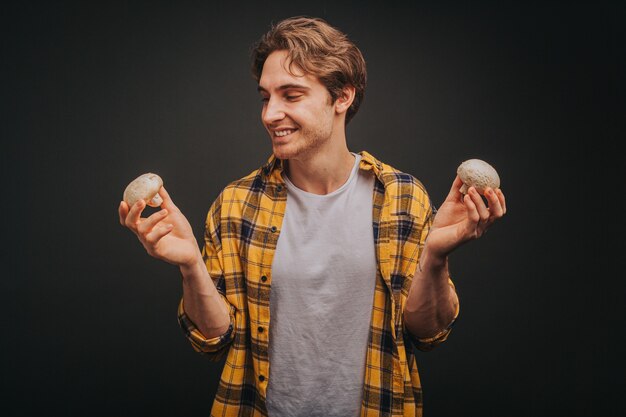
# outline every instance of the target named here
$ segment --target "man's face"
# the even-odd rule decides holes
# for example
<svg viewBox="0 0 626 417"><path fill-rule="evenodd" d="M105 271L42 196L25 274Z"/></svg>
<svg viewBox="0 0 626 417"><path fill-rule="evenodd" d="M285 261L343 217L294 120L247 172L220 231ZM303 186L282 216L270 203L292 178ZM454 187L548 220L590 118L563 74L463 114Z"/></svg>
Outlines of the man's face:
<svg viewBox="0 0 626 417"><path fill-rule="evenodd" d="M263 99L262 121L270 136L272 142L274 155L281 159L295 159L312 154L331 139L333 132L333 125L335 114L330 95L326 88L315 76L304 74L294 66L292 70L296 75L290 74L286 69L287 51L280 50L270 54L264 64L259 84L259 91Z"/></svg>

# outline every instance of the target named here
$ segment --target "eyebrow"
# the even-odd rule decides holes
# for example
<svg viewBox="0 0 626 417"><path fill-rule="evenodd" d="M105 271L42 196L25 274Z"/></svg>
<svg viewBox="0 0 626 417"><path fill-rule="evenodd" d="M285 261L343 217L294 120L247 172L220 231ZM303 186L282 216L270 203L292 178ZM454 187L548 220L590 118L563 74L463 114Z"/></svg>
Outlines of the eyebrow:
<svg viewBox="0 0 626 417"><path fill-rule="evenodd" d="M282 91L282 90L291 89L295 89L310 90L310 88L306 86L303 85L290 83L291 84L285 84L278 87L277 90ZM269 92L264 88L258 85L257 90L259 92Z"/></svg>

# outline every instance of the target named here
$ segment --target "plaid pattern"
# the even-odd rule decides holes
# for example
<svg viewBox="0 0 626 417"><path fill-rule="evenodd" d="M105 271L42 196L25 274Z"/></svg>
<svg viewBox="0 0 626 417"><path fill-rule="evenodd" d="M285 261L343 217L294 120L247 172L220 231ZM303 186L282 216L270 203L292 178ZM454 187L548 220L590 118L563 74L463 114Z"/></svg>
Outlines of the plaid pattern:
<svg viewBox="0 0 626 417"><path fill-rule="evenodd" d="M207 218L203 255L208 270L220 293L230 306L231 327L224 335L207 340L186 315L182 299L178 311L179 323L195 350L215 361L227 356L210 416L266 416L265 398L270 365L268 357L268 340L270 321L269 295L272 275L271 266L286 207L286 190L282 175L282 162L272 155L266 165L226 187L211 206ZM377 160L366 152L361 152L360 170L373 170L377 178L374 189L373 230L378 268L366 360L361 416L422 416L422 393L412 345L425 352L448 338L450 327L430 339L415 339L404 327L402 313L427 232L432 222L434 209L422 184L412 176L401 172Z"/></svg>

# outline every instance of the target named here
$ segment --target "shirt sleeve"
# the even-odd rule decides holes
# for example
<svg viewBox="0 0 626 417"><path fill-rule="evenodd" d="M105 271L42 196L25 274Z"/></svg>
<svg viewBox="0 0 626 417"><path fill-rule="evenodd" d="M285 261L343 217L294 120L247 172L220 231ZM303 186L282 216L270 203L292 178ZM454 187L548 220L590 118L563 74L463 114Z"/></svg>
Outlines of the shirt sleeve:
<svg viewBox="0 0 626 417"><path fill-rule="evenodd" d="M178 309L178 321L184 333L190 342L195 351L205 355L211 360L218 361L226 354L234 336L233 332L235 320L235 308L230 304L230 324L228 330L222 335L212 338L206 338L189 318L184 311L184 303L182 297Z"/></svg>
<svg viewBox="0 0 626 417"><path fill-rule="evenodd" d="M183 299L181 298L178 309L178 322L183 332L190 342L195 351L205 355L212 360L218 361L228 352L228 348L233 341L238 322L237 308L227 300L226 293L226 282L224 274L220 224L221 224L220 216L222 197L221 193L209 210L207 217L202 255L208 272L216 287L222 299L227 305L229 309L230 323L228 330L222 335L212 338L205 337L185 312Z"/></svg>

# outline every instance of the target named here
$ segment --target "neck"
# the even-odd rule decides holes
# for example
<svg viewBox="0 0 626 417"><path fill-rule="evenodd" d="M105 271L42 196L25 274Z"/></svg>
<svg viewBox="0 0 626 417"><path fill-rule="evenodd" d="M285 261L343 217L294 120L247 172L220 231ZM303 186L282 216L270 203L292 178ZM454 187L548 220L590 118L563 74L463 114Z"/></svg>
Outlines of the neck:
<svg viewBox="0 0 626 417"><path fill-rule="evenodd" d="M286 161L286 173L292 183L301 190L315 194L322 195L328 194L339 188L346 182L349 177L354 164L355 158L348 150L344 136L344 141L329 141L328 145L311 154L296 158Z"/></svg>

